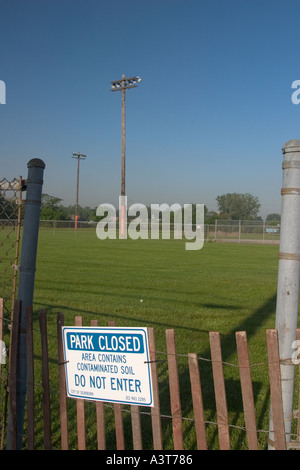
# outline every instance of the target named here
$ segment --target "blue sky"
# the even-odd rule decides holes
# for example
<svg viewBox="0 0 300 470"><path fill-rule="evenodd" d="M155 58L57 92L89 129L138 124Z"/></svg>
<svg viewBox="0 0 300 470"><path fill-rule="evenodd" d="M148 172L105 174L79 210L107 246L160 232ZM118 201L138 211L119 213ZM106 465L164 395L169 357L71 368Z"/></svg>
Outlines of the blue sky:
<svg viewBox="0 0 300 470"><path fill-rule="evenodd" d="M76 162L72 157L73 152L85 153L87 157L80 165L80 204L94 207L105 202L116 204L120 193L121 167L121 93L110 93L110 81L137 75L143 79L139 87L126 92L126 191L129 203L205 203L210 211L217 209L216 197L227 192L250 193L258 197L262 205L260 214L264 217L270 212L280 212L282 175L282 147L289 139L300 139L300 106L291 103L292 82L300 79L300 0L132 0L128 2L116 0L0 0L0 79L6 83L6 105L0 105L0 151L1 175L9 178L27 176L27 162L34 157L42 158L46 165L43 192L63 198L63 205L75 204L76 191Z"/></svg>

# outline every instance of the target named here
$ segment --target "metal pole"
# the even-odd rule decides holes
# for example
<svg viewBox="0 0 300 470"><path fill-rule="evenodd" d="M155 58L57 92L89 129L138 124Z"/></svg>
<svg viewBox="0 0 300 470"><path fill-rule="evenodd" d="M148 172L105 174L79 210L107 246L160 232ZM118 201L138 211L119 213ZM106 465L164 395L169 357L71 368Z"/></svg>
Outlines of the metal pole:
<svg viewBox="0 0 300 470"><path fill-rule="evenodd" d="M45 165L43 161L39 159L32 159L27 163L28 171L28 177L26 183L26 197L22 243L19 277L18 295L18 299L21 303L20 323L19 330L18 359L17 382L17 448L21 449L22 443L26 390L27 371L26 362L26 306L32 306L33 302L34 283L36 266L36 260L38 237L41 200L42 194L43 176ZM7 448L10 449L10 437L8 431ZM11 353L15 354L18 352L14 351Z"/></svg>
<svg viewBox="0 0 300 470"><path fill-rule="evenodd" d="M77 160L77 173L76 192L76 196L75 215L75 230L77 230L78 213L79 199L79 170L80 160L86 158L86 156L85 154L77 153L73 153L73 157L71 158L76 158Z"/></svg>
<svg viewBox="0 0 300 470"><path fill-rule="evenodd" d="M121 159L122 157L121 168L121 194L122 198L121 199L122 203L121 208L121 218L120 222L121 226L121 238L124 239L125 237L125 228L124 224L125 218L125 208L124 204L125 188L125 101L126 87L125 76L123 73L122 78L122 154Z"/></svg>
<svg viewBox="0 0 300 470"><path fill-rule="evenodd" d="M121 179L121 196L125 196L125 96L126 92L125 79L125 75L123 75L122 78L123 79L122 86L122 169L121 174L122 172Z"/></svg>
<svg viewBox="0 0 300 470"><path fill-rule="evenodd" d="M77 178L76 195L76 207L75 211L76 211L75 215L78 216L78 208L79 192L79 171L80 159L78 156L77 161Z"/></svg>
<svg viewBox="0 0 300 470"><path fill-rule="evenodd" d="M283 181L281 193L282 197L281 208L281 229L278 274L276 317L275 327L278 331L279 345L279 352L281 363L281 379L286 441L290 443L293 405L294 377L294 364L292 363L293 343L296 339L296 333L298 316L299 300L300 246L300 140L291 140L284 145L282 151L284 156L283 165ZM269 446L270 450L274 448L274 436L271 417L270 421Z"/></svg>
<svg viewBox="0 0 300 470"><path fill-rule="evenodd" d="M124 73L121 80L111 82L112 86L112 91L122 91L122 137L121 160L121 203L120 226L120 238L126 238L126 232L125 228L126 222L126 216L125 212L126 208L125 202L125 95L127 89L137 87L137 84L142 80L138 77L125 78Z"/></svg>

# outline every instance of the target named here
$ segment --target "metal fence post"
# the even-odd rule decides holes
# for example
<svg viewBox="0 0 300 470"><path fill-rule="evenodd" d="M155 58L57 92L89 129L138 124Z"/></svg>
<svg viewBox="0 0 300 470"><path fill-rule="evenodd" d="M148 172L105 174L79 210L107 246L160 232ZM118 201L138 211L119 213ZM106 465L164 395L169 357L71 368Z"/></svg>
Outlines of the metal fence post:
<svg viewBox="0 0 300 470"><path fill-rule="evenodd" d="M39 159L32 159L27 163L28 171L28 177L26 181L26 199L24 219L21 256L19 276L18 295L18 300L21 301L21 307L19 333L18 356L17 385L17 448L21 449L22 443L26 390L27 371L26 364L26 306L32 306L33 300L34 282L36 266L36 259L40 213L43 179L45 165L43 161ZM10 448L9 432L8 434L7 448Z"/></svg>
<svg viewBox="0 0 300 470"><path fill-rule="evenodd" d="M299 300L300 250L300 140L291 140L284 145L282 150L284 157L282 166L283 170L283 181L281 193L282 197L281 206L281 228L278 273L276 316L275 328L278 332L279 350L281 365L280 369L286 441L290 443L291 437L292 414L293 408L294 374L294 366L292 362L293 343L296 339L296 333L298 316ZM269 449L274 448L274 436L271 417L270 422Z"/></svg>

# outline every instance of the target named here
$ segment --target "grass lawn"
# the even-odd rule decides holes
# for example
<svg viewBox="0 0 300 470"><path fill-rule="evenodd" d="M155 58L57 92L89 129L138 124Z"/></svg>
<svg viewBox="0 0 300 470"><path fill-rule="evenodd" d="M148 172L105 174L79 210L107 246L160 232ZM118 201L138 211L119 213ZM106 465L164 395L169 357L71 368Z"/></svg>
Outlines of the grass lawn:
<svg viewBox="0 0 300 470"><path fill-rule="evenodd" d="M223 361L234 365L224 365L226 389L232 436L232 448L246 448L245 432L238 429L244 426L238 371L235 337L235 331L247 331L251 363L258 364L266 361L265 329L274 328L275 320L278 258L278 246L206 243L203 249L198 251L186 251L183 240L99 240L94 231L79 230L76 235L73 230L41 231L39 237L34 302L35 313L42 308L46 309L48 317L50 367L54 402L58 399L56 391L57 370L56 313L62 311L65 316L65 325L73 325L75 315L82 315L84 325L89 325L92 319L97 319L100 326L106 326L110 320L116 321L117 326L154 327L158 355L161 411L165 448L172 449L169 388L166 358L165 330L171 328L175 329L181 390L182 412L184 419L184 436L186 450L196 448L192 406L188 370L187 353L192 352L205 359L210 359L209 331L220 331ZM252 375L258 418L258 429L268 431L269 394L267 375L267 364L253 367ZM217 422L210 362L199 360L203 397L207 422ZM96 448L95 408L93 403L86 403L87 423L87 448ZM114 427L112 409L107 406L107 448L115 448ZM145 448L152 446L150 417L146 413L142 418ZM58 406L53 406L53 447L60 447L59 435ZM206 424L209 448L218 448L217 425ZM124 423L127 446L131 448L131 433L130 414L125 412ZM71 423L70 439L72 448L76 448L76 425ZM75 420L74 400L68 399L70 410L70 420ZM263 449L266 445L267 433L262 432L258 435ZM36 342L39 349L38 321L36 316L35 330ZM37 354L36 380L39 381L39 354Z"/></svg>
<svg viewBox="0 0 300 470"><path fill-rule="evenodd" d="M165 450L173 448L165 333L170 327L175 330L180 382L185 449L190 450L196 448L187 354L191 352L198 354L202 386L208 444L211 449L218 448L218 437L217 426L213 423L217 422L210 360L209 331L220 331L228 407L230 417L232 449L248 448L245 433L241 428L245 427L239 381L235 337L235 331L247 331L251 364L258 364L251 369L256 407L259 438L261 448L266 448L269 413L269 391L265 331L269 328L274 328L275 320L278 259L278 246L206 243L200 251L186 251L183 240L98 240L94 230L78 230L77 234L67 229L53 231L42 229L39 235L34 301L35 366L36 392L38 407L36 413L37 431L36 446L42 448L43 444L41 413L40 340L37 314L39 309L46 308L48 320L49 352L49 363L51 378L51 416L53 444L54 448L60 448L60 430L57 385L58 375L57 358L56 313L63 312L65 316L65 325L74 325L74 316L82 315L84 325L90 325L90 320L97 319L100 326L106 326L111 319L119 326L154 327L157 353L161 411ZM95 404L86 402L87 448L96 449ZM144 407L142 416L143 442L144 448L152 448L150 409ZM69 432L70 448L77 448L75 400L68 399L70 428ZM112 407L106 406L107 449L116 449ZM124 425L127 449L132 448L130 414L124 405Z"/></svg>

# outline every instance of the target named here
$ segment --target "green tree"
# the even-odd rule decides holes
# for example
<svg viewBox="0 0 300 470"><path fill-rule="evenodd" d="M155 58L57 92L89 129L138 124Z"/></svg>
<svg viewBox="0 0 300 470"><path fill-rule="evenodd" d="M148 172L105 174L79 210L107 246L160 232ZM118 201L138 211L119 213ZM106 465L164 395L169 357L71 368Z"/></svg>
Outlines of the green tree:
<svg viewBox="0 0 300 470"><path fill-rule="evenodd" d="M227 218L233 220L245 220L257 218L257 215L261 205L259 202L258 198L248 193L243 194L235 193L228 193L219 196L216 198L221 218Z"/></svg>
<svg viewBox="0 0 300 470"><path fill-rule="evenodd" d="M266 218L266 223L271 225L276 224L280 224L281 219L281 215L277 213L270 213L272 214L268 214Z"/></svg>
<svg viewBox="0 0 300 470"><path fill-rule="evenodd" d="M67 216L65 208L61 205L61 201L63 200L57 197L46 194L42 194L42 200L40 218L42 220L67 220Z"/></svg>
<svg viewBox="0 0 300 470"><path fill-rule="evenodd" d="M96 216L96 209L92 209L88 206L83 207L79 205L78 206L78 220L85 221L95 220ZM65 208L65 209L68 219L70 219L74 220L75 217L76 207L75 205L71 205Z"/></svg>

